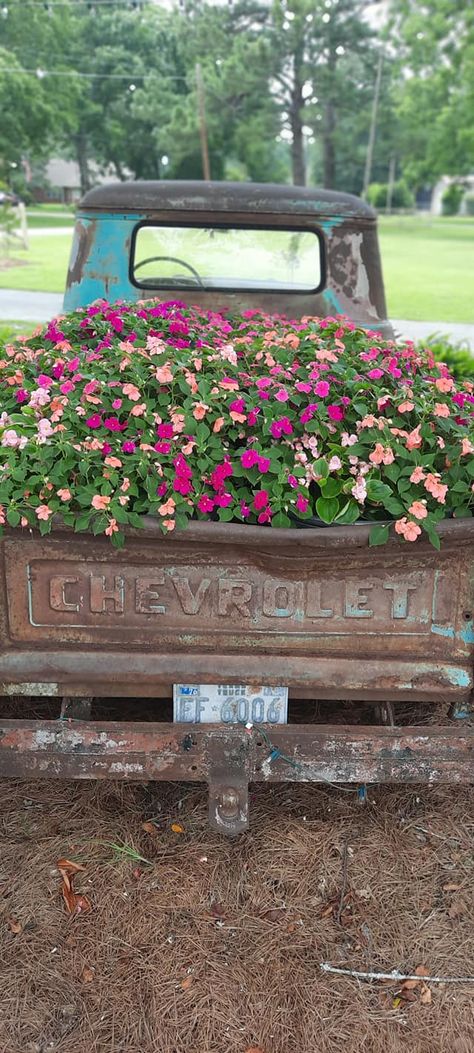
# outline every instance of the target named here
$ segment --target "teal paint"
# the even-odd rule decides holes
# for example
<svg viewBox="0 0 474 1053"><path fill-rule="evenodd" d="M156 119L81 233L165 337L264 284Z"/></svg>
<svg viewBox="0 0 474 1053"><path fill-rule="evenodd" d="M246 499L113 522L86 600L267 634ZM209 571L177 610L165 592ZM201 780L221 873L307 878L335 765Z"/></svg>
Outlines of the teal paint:
<svg viewBox="0 0 474 1053"><path fill-rule="evenodd" d="M431 627L431 632L435 634L447 638L452 639L456 638L455 637L454 627L445 627L433 624Z"/></svg>
<svg viewBox="0 0 474 1053"><path fill-rule="evenodd" d="M446 667L446 674L449 680L452 685L461 688L467 688L472 686L471 678L469 674L465 669L461 669L457 667Z"/></svg>
<svg viewBox="0 0 474 1053"><path fill-rule="evenodd" d="M467 644L474 644L474 620L469 620L459 634L461 639Z"/></svg>
<svg viewBox="0 0 474 1053"><path fill-rule="evenodd" d="M130 240L134 228L146 217L133 214L120 213L87 215L79 213L78 220L86 230L92 225L95 229L88 256L83 265L80 280L73 283L66 292L64 299L64 310L69 311L88 305L95 300L104 298L112 302L118 300L137 301L144 293L131 283L129 275Z"/></svg>
<svg viewBox="0 0 474 1053"><path fill-rule="evenodd" d="M323 292L323 297L326 302L330 305L336 314L342 314L344 313L341 305L335 292L331 288L326 288Z"/></svg>

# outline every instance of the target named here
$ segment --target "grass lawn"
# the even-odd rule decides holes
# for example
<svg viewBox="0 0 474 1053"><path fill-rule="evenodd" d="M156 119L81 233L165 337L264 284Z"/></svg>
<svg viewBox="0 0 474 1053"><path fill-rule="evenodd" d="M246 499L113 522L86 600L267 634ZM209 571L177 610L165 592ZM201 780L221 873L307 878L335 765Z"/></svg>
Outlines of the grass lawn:
<svg viewBox="0 0 474 1053"><path fill-rule="evenodd" d="M383 269L390 317L417 321L474 323L474 219L434 218L427 216L380 217L379 227ZM64 289L71 239L70 231L31 237L30 250L12 249L12 259L18 260L19 265L0 270L0 288L21 289L35 291L60 292ZM41 220L50 226L52 215L41 214Z"/></svg>
<svg viewBox="0 0 474 1053"><path fill-rule="evenodd" d="M64 291L71 243L71 233L59 231L55 234L31 237L29 250L14 247L10 251L9 267L0 269L0 288L60 293ZM0 262L4 262L4 257Z"/></svg>
<svg viewBox="0 0 474 1053"><path fill-rule="evenodd" d="M436 217L422 215L379 217L379 233L389 317L420 321L474 323L474 218Z"/></svg>

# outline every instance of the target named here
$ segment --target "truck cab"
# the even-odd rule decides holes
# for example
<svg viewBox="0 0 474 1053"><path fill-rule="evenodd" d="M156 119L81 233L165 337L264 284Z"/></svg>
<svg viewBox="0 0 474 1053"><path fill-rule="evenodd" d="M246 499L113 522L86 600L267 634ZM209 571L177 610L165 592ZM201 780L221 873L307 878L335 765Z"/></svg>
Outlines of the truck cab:
<svg viewBox="0 0 474 1053"><path fill-rule="evenodd" d="M355 323L389 338L393 335L387 318L378 241L376 213L364 202L352 195L326 190L282 185L215 182L134 181L101 186L86 193L78 208L64 303L67 312L99 299L136 301L154 297L174 299L208 309L258 310L290 317L348 315Z"/></svg>

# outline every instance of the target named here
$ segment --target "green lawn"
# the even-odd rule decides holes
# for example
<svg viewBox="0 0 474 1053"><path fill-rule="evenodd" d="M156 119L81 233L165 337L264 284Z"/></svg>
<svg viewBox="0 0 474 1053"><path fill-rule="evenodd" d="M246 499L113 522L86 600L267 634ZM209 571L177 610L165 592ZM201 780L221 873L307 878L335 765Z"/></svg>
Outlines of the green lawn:
<svg viewBox="0 0 474 1053"><path fill-rule="evenodd" d="M9 265L6 269L0 269L0 288L62 293L64 291L71 241L71 233L59 231L57 234L33 236L30 240L30 246L28 250L20 248L10 248L10 264L14 261L19 265Z"/></svg>
<svg viewBox="0 0 474 1053"><path fill-rule="evenodd" d="M379 221L379 236L389 317L421 321L474 323L474 218L437 218L422 215L381 217Z"/></svg>
<svg viewBox="0 0 474 1053"><path fill-rule="evenodd" d="M435 322L457 322L474 324L474 219L432 218L428 216L381 217L379 224L382 259L389 315L394 318ZM0 287L36 291L63 292L71 239L70 232L60 232L50 235L35 235L30 239L30 250L12 249L12 259L18 260L20 265L0 270Z"/></svg>

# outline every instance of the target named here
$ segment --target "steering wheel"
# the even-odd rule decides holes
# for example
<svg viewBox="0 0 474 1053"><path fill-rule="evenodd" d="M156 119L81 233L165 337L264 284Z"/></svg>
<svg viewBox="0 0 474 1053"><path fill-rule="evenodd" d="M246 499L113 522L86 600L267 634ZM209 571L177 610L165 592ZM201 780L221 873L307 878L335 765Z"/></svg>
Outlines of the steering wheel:
<svg viewBox="0 0 474 1053"><path fill-rule="evenodd" d="M195 279L198 285L204 288L203 282L200 276L193 266L180 258L168 256L154 256L141 261L135 266L134 270L135 272L147 264L153 262L166 261L176 263L188 269ZM174 277L172 281L176 280Z"/></svg>

